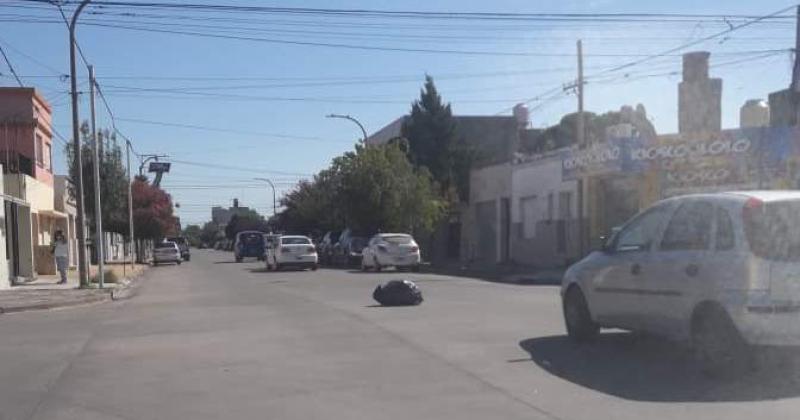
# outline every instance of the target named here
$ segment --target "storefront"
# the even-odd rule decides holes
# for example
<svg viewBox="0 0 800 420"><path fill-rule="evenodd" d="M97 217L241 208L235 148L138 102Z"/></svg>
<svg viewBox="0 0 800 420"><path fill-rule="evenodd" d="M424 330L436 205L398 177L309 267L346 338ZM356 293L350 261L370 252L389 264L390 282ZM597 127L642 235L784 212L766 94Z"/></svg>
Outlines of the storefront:
<svg viewBox="0 0 800 420"><path fill-rule="evenodd" d="M581 149L568 149L562 155L562 176L564 180L578 180L583 185L584 209L589 226L583 228L587 233L587 249L595 249L600 245L602 237L607 236L613 227L618 226L638 211L661 199L682 194L753 189L800 189L800 127L764 127L730 130L694 135L666 135L651 139L631 137L611 139L604 143Z"/></svg>

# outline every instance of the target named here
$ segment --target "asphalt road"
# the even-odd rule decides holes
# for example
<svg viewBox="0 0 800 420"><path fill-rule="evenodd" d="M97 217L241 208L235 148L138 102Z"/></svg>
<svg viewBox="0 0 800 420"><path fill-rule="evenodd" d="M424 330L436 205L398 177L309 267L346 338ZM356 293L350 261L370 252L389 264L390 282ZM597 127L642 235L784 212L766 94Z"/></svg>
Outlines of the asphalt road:
<svg viewBox="0 0 800 420"><path fill-rule="evenodd" d="M605 333L598 344L576 348L564 338L557 287L500 284L446 276L386 272L366 274L339 270L270 273L257 262L233 263L231 253L195 249L191 263L152 269L138 297L124 302L0 316L0 419L372 419L691 419L797 418L800 408L800 376L793 364L777 362L750 376L734 380L710 379L699 373L684 349L667 343L618 332ZM420 307L377 308L370 295L377 282L400 277L413 278L422 287L426 300Z"/></svg>

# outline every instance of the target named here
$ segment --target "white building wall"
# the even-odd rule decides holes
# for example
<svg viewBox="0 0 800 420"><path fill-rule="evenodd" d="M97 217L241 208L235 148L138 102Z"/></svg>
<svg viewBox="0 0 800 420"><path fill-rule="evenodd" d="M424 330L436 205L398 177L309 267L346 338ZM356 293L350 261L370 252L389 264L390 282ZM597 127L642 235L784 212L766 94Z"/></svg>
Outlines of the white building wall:
<svg viewBox="0 0 800 420"><path fill-rule="evenodd" d="M462 223L462 258L470 261L475 260L491 263L502 262L504 245L509 239L503 237L504 230L502 212L502 199L511 199L511 171L513 166L509 163L473 170L470 175L470 184L469 209Z"/></svg>
<svg viewBox="0 0 800 420"><path fill-rule="evenodd" d="M511 256L515 262L546 267L562 265L576 257L578 201L577 181L562 181L562 170L561 155L557 151L540 156L535 160L515 165L511 175L511 216L512 228L511 237L512 249Z"/></svg>

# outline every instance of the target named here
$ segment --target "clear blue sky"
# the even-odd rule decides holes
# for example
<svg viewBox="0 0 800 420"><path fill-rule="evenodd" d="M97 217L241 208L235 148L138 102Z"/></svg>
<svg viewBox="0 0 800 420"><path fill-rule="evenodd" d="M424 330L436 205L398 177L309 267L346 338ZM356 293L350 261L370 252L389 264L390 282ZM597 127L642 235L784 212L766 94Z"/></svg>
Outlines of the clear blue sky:
<svg viewBox="0 0 800 420"><path fill-rule="evenodd" d="M540 56L473 55L348 49L222 39L84 25L79 28L79 42L95 69L118 121L118 127L132 139L138 152L167 154L176 161L217 163L246 169L231 170L176 163L163 185L180 205L183 224L208 221L212 205L229 205L234 197L265 214L271 213L271 194L252 177L273 177L281 194L302 174L311 174L325 167L333 157L351 148L361 131L348 121L325 119L327 113L352 114L373 132L406 112L418 94L425 73L433 75L445 100L450 101L456 114L494 114L575 79L575 39L584 38L586 75L726 29L723 19L669 23L595 22L485 22L343 17L276 16L247 14L194 14L195 19L176 19L172 12L131 9L121 10L150 16L85 15L83 22L212 33L293 41L420 49L532 53ZM434 11L594 13L631 12L764 15L791 5L782 1L697 1L649 2L623 0L571 1L471 0L421 1L273 1L197 0L193 3L302 7ZM748 98L765 98L768 93L788 86L791 66L789 53L764 54L753 51L792 48L794 27L789 19L782 23L758 24L694 47L712 51L712 76L723 78L723 126L736 127L739 107ZM0 43L25 83L41 89L54 105L55 129L69 136L68 83L56 77L68 71L67 31L64 24L40 22L61 18L54 6L42 5L37 9L11 7L30 3L3 1L0 6ZM675 132L680 59L675 53L629 69L587 82L586 109L597 112L619 109L620 105L643 103L660 133ZM533 126L548 126L575 109L575 96L564 95L546 102L531 101ZM146 124L131 119L207 127L218 131ZM0 85L15 85L4 63L0 62ZM56 172L64 173L63 152L56 156ZM100 109L99 125L110 126L108 115ZM87 100L81 102L81 118L87 118ZM81 83L86 81L85 68L80 67Z"/></svg>

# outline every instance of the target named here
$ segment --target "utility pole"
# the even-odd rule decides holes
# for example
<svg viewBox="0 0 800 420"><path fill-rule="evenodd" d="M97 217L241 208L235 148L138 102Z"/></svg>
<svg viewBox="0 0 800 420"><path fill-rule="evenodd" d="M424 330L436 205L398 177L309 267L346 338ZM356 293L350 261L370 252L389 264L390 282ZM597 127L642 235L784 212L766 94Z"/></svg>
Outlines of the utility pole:
<svg viewBox="0 0 800 420"><path fill-rule="evenodd" d="M577 40L577 57L578 73L577 84L578 112L576 126L576 134L578 147L583 148L586 146L584 113L584 91L582 40ZM585 233L586 227L584 209L584 182L583 175L579 173L577 183L577 202L578 224L578 256L583 258L585 246Z"/></svg>
<svg viewBox="0 0 800 420"><path fill-rule="evenodd" d="M127 172L128 180L128 208L129 230L129 256L132 269L134 268L135 246L133 216L132 193L131 163L130 158L130 153L132 146L130 142L126 139Z"/></svg>
<svg viewBox="0 0 800 420"><path fill-rule="evenodd" d="M99 140L96 128L95 95L95 83L94 66L88 65L90 92L90 109L92 138L93 160L94 194L95 236L95 246L98 264L98 282L99 288L104 288L104 255L101 202L100 191L100 175Z"/></svg>
<svg viewBox="0 0 800 420"><path fill-rule="evenodd" d="M794 94L800 93L800 57L798 57L798 53L800 50L800 6L798 6L796 13L796 33L794 53L794 60L792 78L791 85L791 89Z"/></svg>
<svg viewBox="0 0 800 420"><path fill-rule="evenodd" d="M69 46L72 120L73 147L74 151L75 165L78 169L75 182L77 191L76 204L77 219L76 222L77 227L79 280L82 287L88 286L88 281L86 261L86 246L85 229L84 194L82 170L81 143L79 125L76 61L76 48L75 31L78 17L90 0L83 0L76 9L72 17L69 27Z"/></svg>

